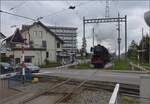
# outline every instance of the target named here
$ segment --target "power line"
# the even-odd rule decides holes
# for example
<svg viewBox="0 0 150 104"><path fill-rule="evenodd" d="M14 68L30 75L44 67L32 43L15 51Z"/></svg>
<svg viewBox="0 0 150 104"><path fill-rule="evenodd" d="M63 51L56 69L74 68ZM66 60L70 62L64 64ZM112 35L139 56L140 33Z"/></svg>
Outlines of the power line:
<svg viewBox="0 0 150 104"><path fill-rule="evenodd" d="M57 11L55 12L45 16L41 16L44 18L51 16L53 16L58 13L64 12L66 9L66 8L61 9L63 10Z"/></svg>
<svg viewBox="0 0 150 104"><path fill-rule="evenodd" d="M11 13L4 11L0 10L0 12L7 14L8 14L19 17L27 19L34 21L36 21L36 20L29 17L23 16L17 14Z"/></svg>
<svg viewBox="0 0 150 104"><path fill-rule="evenodd" d="M9 9L10 11L20 7L25 4L26 1L24 0L22 2L15 6Z"/></svg>
<svg viewBox="0 0 150 104"><path fill-rule="evenodd" d="M64 8L59 11L57 11L48 15L44 16L40 16L42 17L42 19L47 17L57 15L55 14L61 13L67 10L68 10L68 8ZM81 3L75 6L75 7L79 7L84 5L88 3L89 3L89 1L85 3ZM76 10L76 14L79 18L81 21L81 19L77 11ZM71 4L69 2L65 2L69 5Z"/></svg>

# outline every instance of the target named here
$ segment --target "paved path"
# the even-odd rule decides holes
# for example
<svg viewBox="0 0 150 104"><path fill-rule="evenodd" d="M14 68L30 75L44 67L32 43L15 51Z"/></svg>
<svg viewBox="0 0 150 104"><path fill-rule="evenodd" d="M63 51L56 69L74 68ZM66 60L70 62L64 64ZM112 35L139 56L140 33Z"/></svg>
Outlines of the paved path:
<svg viewBox="0 0 150 104"><path fill-rule="evenodd" d="M124 73L120 72L114 72L110 71L98 70L90 69L86 70L82 70L76 69L78 70L72 69L57 69L57 70L54 68L50 69L42 69L40 73L38 74L41 75L50 76L54 76L67 77L77 79L83 79L92 80L101 81L116 82L120 83L129 84L139 85L140 83L140 76L149 75L150 75L150 74L142 73L135 73L131 72L133 73L123 72Z"/></svg>

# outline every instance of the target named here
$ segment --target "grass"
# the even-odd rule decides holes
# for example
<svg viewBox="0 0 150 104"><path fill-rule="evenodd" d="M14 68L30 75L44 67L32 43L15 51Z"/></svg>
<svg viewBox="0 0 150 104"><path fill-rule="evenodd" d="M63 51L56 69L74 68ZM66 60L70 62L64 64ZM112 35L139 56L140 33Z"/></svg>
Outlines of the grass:
<svg viewBox="0 0 150 104"><path fill-rule="evenodd" d="M113 65L112 68L108 68L111 70L129 70L129 62L124 59L120 59L120 60L117 59L113 61ZM90 63L83 63L81 64L73 65L68 68L77 69L91 69L91 67Z"/></svg>
<svg viewBox="0 0 150 104"><path fill-rule="evenodd" d="M129 61L124 59L117 59L113 61L112 71L113 70L129 70Z"/></svg>
<svg viewBox="0 0 150 104"><path fill-rule="evenodd" d="M83 64L79 64L70 66L69 68L76 69L90 69L91 68L89 63L85 63Z"/></svg>
<svg viewBox="0 0 150 104"><path fill-rule="evenodd" d="M56 62L50 62L46 64L40 66L40 68L48 68L61 66L61 64Z"/></svg>
<svg viewBox="0 0 150 104"><path fill-rule="evenodd" d="M125 96L122 96L120 100L120 104L140 104L138 100L137 99Z"/></svg>
<svg viewBox="0 0 150 104"><path fill-rule="evenodd" d="M129 60L131 61L135 64L139 64L138 63L141 64L139 65L145 68L150 70L150 66L149 63L141 63L140 61L140 63L137 61L139 60Z"/></svg>

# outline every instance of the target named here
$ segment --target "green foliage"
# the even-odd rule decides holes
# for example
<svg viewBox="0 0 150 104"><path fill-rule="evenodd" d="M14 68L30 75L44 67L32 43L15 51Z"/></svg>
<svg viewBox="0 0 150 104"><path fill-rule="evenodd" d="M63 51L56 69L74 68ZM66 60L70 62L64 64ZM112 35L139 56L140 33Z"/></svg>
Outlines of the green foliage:
<svg viewBox="0 0 150 104"><path fill-rule="evenodd" d="M124 96L122 97L121 98L120 104L140 104L138 100L134 98Z"/></svg>
<svg viewBox="0 0 150 104"><path fill-rule="evenodd" d="M124 59L117 59L115 60L114 60L112 68L114 70L129 70L129 61Z"/></svg>
<svg viewBox="0 0 150 104"><path fill-rule="evenodd" d="M138 46L133 39L130 46L129 45L128 54L127 55L129 59L136 60L138 59L138 53L137 49L138 51Z"/></svg>
<svg viewBox="0 0 150 104"><path fill-rule="evenodd" d="M145 50L145 51L140 53L139 56L140 54L140 60L143 62L148 63L149 61L149 56L150 58L149 54L150 50L149 51L150 42L150 38L147 33L146 37L145 35L140 42L139 47L140 50Z"/></svg>
<svg viewBox="0 0 150 104"><path fill-rule="evenodd" d="M130 46L129 47L127 55L129 59L131 59L133 61L137 61L138 63L138 54L140 59L139 60L140 62L139 63L143 64L145 66L146 64L146 67L149 62L149 58L150 56L149 55L150 51L149 46L150 48L150 37L148 35L148 34L142 38L139 45L136 44L134 40L132 41ZM141 51L138 51L139 50Z"/></svg>

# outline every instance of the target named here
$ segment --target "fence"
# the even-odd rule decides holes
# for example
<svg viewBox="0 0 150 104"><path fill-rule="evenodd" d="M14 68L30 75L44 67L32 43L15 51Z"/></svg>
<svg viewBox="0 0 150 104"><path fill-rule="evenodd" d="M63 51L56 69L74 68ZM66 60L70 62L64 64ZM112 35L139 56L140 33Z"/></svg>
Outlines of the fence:
<svg viewBox="0 0 150 104"><path fill-rule="evenodd" d="M130 63L131 69L134 70L147 71L149 70L147 70L141 66L134 64L131 62Z"/></svg>

